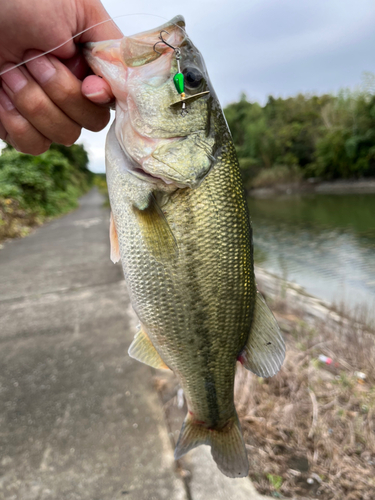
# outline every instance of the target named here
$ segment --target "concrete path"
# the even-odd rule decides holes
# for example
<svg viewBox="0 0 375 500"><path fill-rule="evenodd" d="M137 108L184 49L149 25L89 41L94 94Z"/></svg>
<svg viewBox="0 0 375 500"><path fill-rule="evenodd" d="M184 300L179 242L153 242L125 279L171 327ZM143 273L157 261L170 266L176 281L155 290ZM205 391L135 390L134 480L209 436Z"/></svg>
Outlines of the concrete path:
<svg viewBox="0 0 375 500"><path fill-rule="evenodd" d="M109 211L102 207L103 198L94 190L83 198L80 208L67 216L49 223L26 238L6 243L0 254L0 499L25 500L110 500L125 499L154 500L187 499L184 484L177 473L159 399L152 385L152 373L148 367L129 358L126 352L134 334L135 318L130 308L120 264L115 267L109 259L108 227Z"/></svg>
<svg viewBox="0 0 375 500"><path fill-rule="evenodd" d="M135 332L136 318L130 306L120 265L114 265L109 259L108 223L110 210L103 208L103 199L96 190L82 198L81 208L68 215L45 225L26 238L7 242L0 255L0 500L199 500L240 499L253 500L258 497L247 480L233 481L220 474L206 447L197 448L181 466L190 470L188 488L177 470L160 400L153 386L153 371L148 367L129 358L126 352Z"/></svg>

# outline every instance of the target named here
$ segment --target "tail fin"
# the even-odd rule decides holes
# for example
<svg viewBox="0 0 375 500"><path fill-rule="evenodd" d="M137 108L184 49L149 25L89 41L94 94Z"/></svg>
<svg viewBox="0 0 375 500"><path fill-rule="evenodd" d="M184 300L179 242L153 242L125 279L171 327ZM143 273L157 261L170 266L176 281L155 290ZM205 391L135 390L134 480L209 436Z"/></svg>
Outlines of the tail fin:
<svg viewBox="0 0 375 500"><path fill-rule="evenodd" d="M211 446L211 454L221 472L227 476L233 478L239 478L248 476L249 467L245 445L243 439L237 414L236 413L221 430L209 429L195 422L192 416L188 413L183 424L175 451L175 459L178 459L197 446L204 444Z"/></svg>

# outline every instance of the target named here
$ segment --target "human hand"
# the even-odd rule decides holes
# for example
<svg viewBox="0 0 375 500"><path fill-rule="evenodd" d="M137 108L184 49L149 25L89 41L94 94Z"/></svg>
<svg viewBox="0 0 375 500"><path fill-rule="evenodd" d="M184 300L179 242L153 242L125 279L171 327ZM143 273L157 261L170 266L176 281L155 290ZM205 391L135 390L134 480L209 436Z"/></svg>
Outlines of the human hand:
<svg viewBox="0 0 375 500"><path fill-rule="evenodd" d="M65 44L51 53L29 62L2 75L0 93L0 138L12 144L17 150L34 155L40 154L48 149L52 141L67 145L73 144L78 138L83 127L93 131L98 131L105 127L109 120L109 109L103 105L112 101L113 96L107 83L99 77L89 76L81 83L88 71L87 66L77 44L108 39L121 38L122 34L112 21L92 29ZM11 0L0 0L0 73L13 65L58 46L76 34L109 17L99 0Z"/></svg>

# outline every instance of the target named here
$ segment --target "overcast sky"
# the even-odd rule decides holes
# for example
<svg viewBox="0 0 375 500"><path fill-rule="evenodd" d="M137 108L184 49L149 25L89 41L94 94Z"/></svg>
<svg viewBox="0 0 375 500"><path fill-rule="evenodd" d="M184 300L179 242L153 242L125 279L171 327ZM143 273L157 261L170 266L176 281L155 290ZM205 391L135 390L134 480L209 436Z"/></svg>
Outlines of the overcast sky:
<svg viewBox="0 0 375 500"><path fill-rule="evenodd" d="M155 27L178 14L184 15L188 34L203 55L213 84L223 106L239 98L241 92L245 92L250 100L265 101L268 95L289 96L302 92L317 93L336 92L343 87L354 87L360 83L363 71L375 72L375 0L187 0L179 2L168 0L138 0L130 3L123 0L101 0L112 17L135 13L155 14L166 19L145 15L124 17L116 20L123 33L127 35ZM84 131L79 141L84 143L90 154L91 168L95 171L104 171L104 149L105 131L96 134Z"/></svg>

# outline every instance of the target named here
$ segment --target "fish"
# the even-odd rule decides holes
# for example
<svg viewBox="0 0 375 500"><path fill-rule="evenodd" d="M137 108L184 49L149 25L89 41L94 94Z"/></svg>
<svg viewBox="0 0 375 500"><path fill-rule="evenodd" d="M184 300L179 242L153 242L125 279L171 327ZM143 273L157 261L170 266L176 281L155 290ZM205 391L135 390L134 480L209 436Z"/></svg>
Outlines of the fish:
<svg viewBox="0 0 375 500"><path fill-rule="evenodd" d="M213 459L222 473L231 478L246 477L249 471L248 457L234 403L234 383L237 361L260 377L271 377L279 371L285 356L285 345L275 318L257 288L254 276L252 230L236 152L222 109L209 78L203 58L186 33L184 17L178 16L157 28L121 39L86 44L85 56L93 71L108 82L116 99L115 119L106 138L106 172L111 209L110 236L112 262L121 261L131 303L141 323L128 352L131 357L154 368L172 370L178 378L185 395L188 410L175 450L176 460L199 445L210 445ZM185 113L174 81L180 64L185 84ZM176 47L181 55L177 62Z"/></svg>

